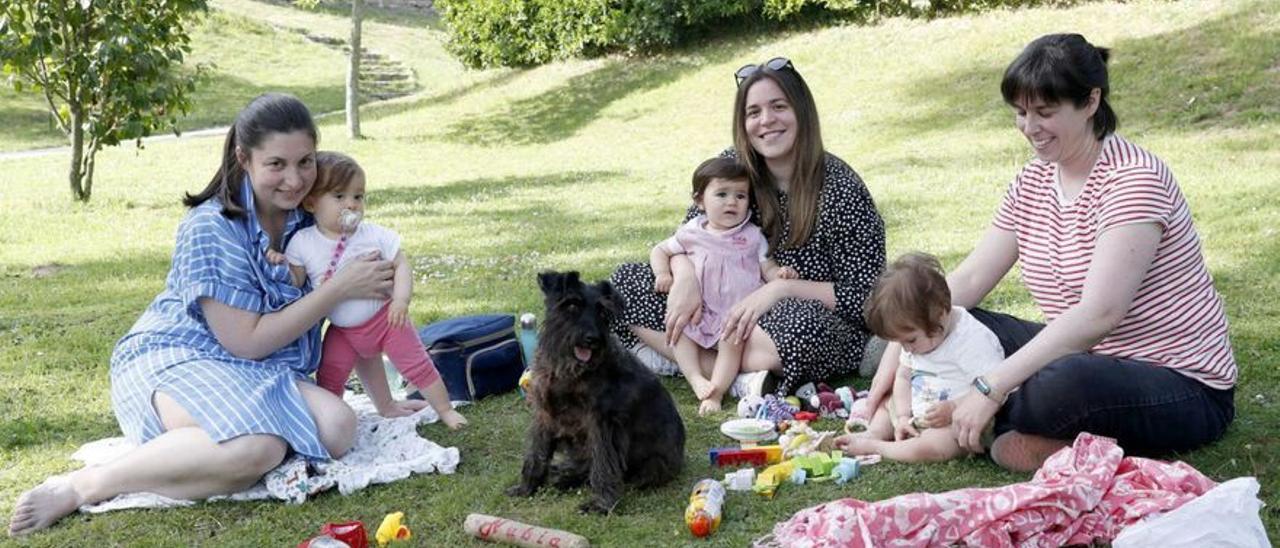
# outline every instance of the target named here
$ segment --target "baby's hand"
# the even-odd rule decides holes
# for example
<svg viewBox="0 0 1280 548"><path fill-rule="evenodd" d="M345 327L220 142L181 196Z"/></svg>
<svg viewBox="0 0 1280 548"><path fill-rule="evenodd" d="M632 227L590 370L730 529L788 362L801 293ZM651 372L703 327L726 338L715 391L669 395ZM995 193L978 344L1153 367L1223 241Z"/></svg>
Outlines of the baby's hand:
<svg viewBox="0 0 1280 548"><path fill-rule="evenodd" d="M399 328L407 324L408 320L408 304L393 300L389 305L388 314L388 323L391 328Z"/></svg>
<svg viewBox="0 0 1280 548"><path fill-rule="evenodd" d="M931 406L926 412L920 423L927 428L939 428L951 425L951 418L955 408L955 402L951 401L940 401Z"/></svg>
<svg viewBox="0 0 1280 548"><path fill-rule="evenodd" d="M655 277L654 289L656 293L660 293L664 294L669 291L673 282L673 276L670 274L657 274Z"/></svg>
<svg viewBox="0 0 1280 548"><path fill-rule="evenodd" d="M282 253L272 249L268 249L266 252L266 260L271 264L276 265L285 264L287 260L285 255Z"/></svg>
<svg viewBox="0 0 1280 548"><path fill-rule="evenodd" d="M915 437L920 435L919 431L915 425L915 418L905 416L899 418L899 422L895 425L894 438L897 442Z"/></svg>
<svg viewBox="0 0 1280 548"><path fill-rule="evenodd" d="M778 279L799 279L799 275L796 270L789 266L781 266L777 271L775 277Z"/></svg>

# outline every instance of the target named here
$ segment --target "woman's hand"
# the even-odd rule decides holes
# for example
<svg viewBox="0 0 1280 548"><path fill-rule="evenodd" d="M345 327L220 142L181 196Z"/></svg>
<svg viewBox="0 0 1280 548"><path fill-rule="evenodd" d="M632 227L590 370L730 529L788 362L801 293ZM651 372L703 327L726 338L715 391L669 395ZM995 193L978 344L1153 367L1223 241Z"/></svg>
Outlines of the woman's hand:
<svg viewBox="0 0 1280 548"><path fill-rule="evenodd" d="M688 259L682 255L671 257L671 263L674 280L668 294L666 316L664 320L665 337L668 346L673 347L679 340L685 326L696 323L700 320L702 313L702 304L701 289L693 272L692 265Z"/></svg>
<svg viewBox="0 0 1280 548"><path fill-rule="evenodd" d="M349 263L337 272L329 282L334 284L338 288L345 299L369 299L384 300L390 297L393 286L394 266L391 261L383 260L377 252L371 252Z"/></svg>
<svg viewBox="0 0 1280 548"><path fill-rule="evenodd" d="M759 319L775 305L780 298L780 283L776 281L764 285L758 288L731 309L726 316L722 333L722 338L743 343L754 329Z"/></svg>
<svg viewBox="0 0 1280 548"><path fill-rule="evenodd" d="M984 449L981 444L981 437L984 430L991 421L1001 406L988 397L972 389L957 401L952 417L951 427L957 442L962 448L975 453L983 453Z"/></svg>

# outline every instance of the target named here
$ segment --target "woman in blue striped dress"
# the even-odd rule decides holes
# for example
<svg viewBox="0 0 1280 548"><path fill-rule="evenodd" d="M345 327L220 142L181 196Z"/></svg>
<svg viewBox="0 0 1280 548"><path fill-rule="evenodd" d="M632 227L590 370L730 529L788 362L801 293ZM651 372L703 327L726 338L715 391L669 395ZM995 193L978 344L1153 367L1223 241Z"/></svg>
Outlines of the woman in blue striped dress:
<svg viewBox="0 0 1280 548"><path fill-rule="evenodd" d="M298 206L314 182L317 130L305 105L291 95L269 94L256 98L238 116L227 136L219 169L205 190L183 200L191 209L179 226L172 263L162 292L115 347L111 363L112 399L121 430L140 447L111 462L51 478L19 497L8 528L11 536L43 529L80 506L131 492L151 492L178 499L198 499L240 491L255 483L293 451L313 460L342 456L354 441L355 415L344 402L308 379L318 365L319 322L339 302L355 298L388 298L394 273L389 261L367 256L336 273L331 281L312 291L291 286L288 266L267 263L266 250L282 250L295 231L313 222ZM381 371L381 363L359 364L368 371Z"/></svg>

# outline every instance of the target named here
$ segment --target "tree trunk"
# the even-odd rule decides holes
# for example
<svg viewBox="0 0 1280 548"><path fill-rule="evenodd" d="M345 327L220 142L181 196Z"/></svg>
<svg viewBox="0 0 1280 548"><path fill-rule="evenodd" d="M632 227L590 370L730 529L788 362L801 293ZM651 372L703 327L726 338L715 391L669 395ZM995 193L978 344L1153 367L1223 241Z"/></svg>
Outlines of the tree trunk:
<svg viewBox="0 0 1280 548"><path fill-rule="evenodd" d="M82 171L83 183L83 201L88 202L92 194L92 189L94 180L96 156L99 147L96 143L91 145L86 153L85 166Z"/></svg>
<svg viewBox="0 0 1280 548"><path fill-rule="evenodd" d="M82 125L82 112L78 105L73 103L70 107L71 151L71 163L69 177L70 188L75 200L87 202L89 198L88 194L82 189L81 182L84 175L82 168L82 164L84 152L84 131Z"/></svg>
<svg viewBox="0 0 1280 548"><path fill-rule="evenodd" d="M362 14L363 0L352 0L352 26L350 44L350 60L346 86L346 117L349 134L352 139L357 139L361 138L358 107L359 101L359 85L360 63L362 51L361 46L361 32L363 13Z"/></svg>

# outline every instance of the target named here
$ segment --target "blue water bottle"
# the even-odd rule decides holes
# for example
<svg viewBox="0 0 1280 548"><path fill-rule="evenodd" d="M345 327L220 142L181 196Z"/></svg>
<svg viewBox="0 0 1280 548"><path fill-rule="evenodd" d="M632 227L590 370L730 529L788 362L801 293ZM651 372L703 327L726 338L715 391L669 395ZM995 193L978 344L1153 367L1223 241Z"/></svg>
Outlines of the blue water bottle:
<svg viewBox="0 0 1280 548"><path fill-rule="evenodd" d="M536 316L531 313L523 313L519 319L519 338L525 363L525 369L518 381L518 387L522 397L526 397L526 393L532 380L532 370L535 351L537 343Z"/></svg>
<svg viewBox="0 0 1280 548"><path fill-rule="evenodd" d="M525 313L520 316L519 321L520 332L519 336L524 358L526 368L531 368L533 364L534 355L537 343L537 319L535 315L531 313Z"/></svg>

